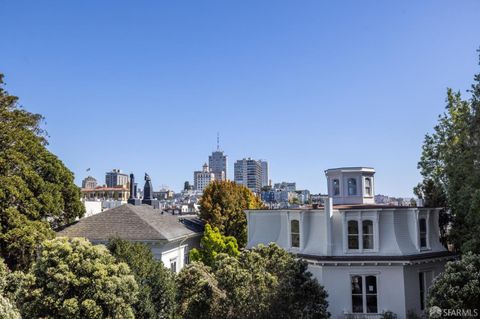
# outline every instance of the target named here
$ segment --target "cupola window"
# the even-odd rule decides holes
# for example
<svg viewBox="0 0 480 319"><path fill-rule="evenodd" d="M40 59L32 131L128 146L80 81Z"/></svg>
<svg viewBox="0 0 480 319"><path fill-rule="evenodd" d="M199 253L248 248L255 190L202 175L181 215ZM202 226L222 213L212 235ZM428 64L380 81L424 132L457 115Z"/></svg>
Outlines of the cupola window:
<svg viewBox="0 0 480 319"><path fill-rule="evenodd" d="M348 188L348 195L357 195L357 182L355 178L349 178L347 182Z"/></svg>
<svg viewBox="0 0 480 319"><path fill-rule="evenodd" d="M367 196L371 196L372 194L371 180L370 178L366 178L365 181L365 193Z"/></svg>

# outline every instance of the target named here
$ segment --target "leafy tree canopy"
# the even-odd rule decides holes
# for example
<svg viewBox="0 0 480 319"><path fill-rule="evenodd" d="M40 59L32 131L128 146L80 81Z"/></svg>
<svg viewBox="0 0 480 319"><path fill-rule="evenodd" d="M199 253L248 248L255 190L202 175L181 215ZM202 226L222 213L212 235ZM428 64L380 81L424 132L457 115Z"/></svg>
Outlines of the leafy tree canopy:
<svg viewBox="0 0 480 319"><path fill-rule="evenodd" d="M0 254L11 268L27 268L35 256L35 249L42 240L54 237L49 226L57 227L73 221L84 214L84 208L80 201L80 190L74 183L73 175L57 157L47 150L46 134L40 126L43 117L38 114L32 114L18 106L18 98L8 93L4 88L3 75L0 73L0 220L1 224L0 243Z"/></svg>
<svg viewBox="0 0 480 319"><path fill-rule="evenodd" d="M0 259L0 318L5 319L20 319L20 314L14 303L6 295L5 289L7 285L9 271L2 259Z"/></svg>
<svg viewBox="0 0 480 319"><path fill-rule="evenodd" d="M45 241L42 245L40 255L32 267L31 271L22 280L17 297L17 303L21 309L22 318L74 318L83 319L116 318L120 319L134 318L134 312L132 308L136 301L138 288L136 281L127 264L117 262L104 245L93 246L90 242L80 238L68 239L63 237Z"/></svg>
<svg viewBox="0 0 480 319"><path fill-rule="evenodd" d="M207 186L200 201L200 217L207 223L213 227L217 227L223 235L236 237L239 247L245 247L247 240L247 222L244 210L249 209L257 209L263 206L261 200L252 192L244 186L231 181L214 181Z"/></svg>
<svg viewBox="0 0 480 319"><path fill-rule="evenodd" d="M473 310L479 308L480 284L480 255L469 253L463 255L462 260L447 263L445 271L436 278L429 290L427 303L429 307L437 306L443 309L469 309Z"/></svg>
<svg viewBox="0 0 480 319"><path fill-rule="evenodd" d="M469 251L480 252L480 238L478 234L480 230L480 73L474 77L475 81L470 90L471 98L467 100L462 98L461 93L447 89L447 104L445 113L440 116L432 134L427 134L423 145L421 159L418 165L424 180L413 190L419 197L424 199L428 207L444 207L440 222L446 238L446 226L450 223L451 229L448 235L447 241L453 244L456 249L464 252Z"/></svg>
<svg viewBox="0 0 480 319"><path fill-rule="evenodd" d="M201 249L195 249L195 248L190 251L190 259L193 261L200 261L209 266L213 265L214 262L217 255L221 253L224 253L230 256L236 257L240 254L237 242L234 236L225 236L221 234L217 227L212 228L209 224L206 224L205 227L204 235L201 240Z"/></svg>
<svg viewBox="0 0 480 319"><path fill-rule="evenodd" d="M108 247L111 253L118 261L127 263L132 271L139 286L139 291L138 300L133 306L136 318L155 319L171 318L174 313L175 301L175 284L174 275L170 270L165 268L162 262L155 260L150 250L146 245L139 243L133 243L119 239L114 239L109 242Z"/></svg>
<svg viewBox="0 0 480 319"><path fill-rule="evenodd" d="M275 244L267 246L261 245L253 249L242 251L237 258L224 254L218 254L211 267L195 262L183 269L178 276L177 302L179 306L178 313L182 318L200 318L195 316L201 313L201 318L236 318L242 319L257 318L327 318L331 315L327 311L327 295L325 291L307 270L307 266L304 261L298 260Z"/></svg>

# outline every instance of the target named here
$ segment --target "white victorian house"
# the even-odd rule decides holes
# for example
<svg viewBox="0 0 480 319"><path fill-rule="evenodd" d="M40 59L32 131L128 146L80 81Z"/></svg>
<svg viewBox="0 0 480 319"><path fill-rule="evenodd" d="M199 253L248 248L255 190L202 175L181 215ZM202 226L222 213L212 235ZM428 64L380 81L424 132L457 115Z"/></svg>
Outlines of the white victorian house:
<svg viewBox="0 0 480 319"><path fill-rule="evenodd" d="M455 257L443 247L439 240L440 236L438 222L439 209L418 207L379 206L374 204L374 169L363 167L330 169L326 171L328 186L328 197L324 206L317 209L247 210L248 232L248 247L274 242L308 262L310 271L328 291L329 310L333 319L348 318L379 318L383 311L393 311L399 319L406 318L409 310L420 315L425 308L426 292L434 277L443 271L445 263Z"/></svg>

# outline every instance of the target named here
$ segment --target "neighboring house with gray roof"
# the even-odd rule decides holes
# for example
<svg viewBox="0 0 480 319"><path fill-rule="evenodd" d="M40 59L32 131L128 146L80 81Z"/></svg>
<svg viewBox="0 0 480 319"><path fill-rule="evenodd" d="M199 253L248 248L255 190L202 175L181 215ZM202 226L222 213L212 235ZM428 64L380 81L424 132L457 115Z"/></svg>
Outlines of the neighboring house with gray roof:
<svg viewBox="0 0 480 319"><path fill-rule="evenodd" d="M155 258L163 261L164 265L176 272L180 271L188 262L189 251L193 248L198 248L203 231L203 223L195 215L177 215L167 214L149 205L137 205L126 204L82 219L57 232L57 236L74 237L81 237L86 238L95 244L106 244L110 238L118 238L134 242L141 242L149 246Z"/></svg>

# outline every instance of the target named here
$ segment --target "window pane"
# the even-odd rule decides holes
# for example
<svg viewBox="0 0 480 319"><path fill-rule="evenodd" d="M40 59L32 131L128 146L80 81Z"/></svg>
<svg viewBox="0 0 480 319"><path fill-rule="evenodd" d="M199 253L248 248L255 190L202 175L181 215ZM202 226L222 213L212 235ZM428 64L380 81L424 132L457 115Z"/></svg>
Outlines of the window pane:
<svg viewBox="0 0 480 319"><path fill-rule="evenodd" d="M358 234L358 222L356 221L348 221L348 233L349 235Z"/></svg>
<svg viewBox="0 0 480 319"><path fill-rule="evenodd" d="M427 245L427 230L426 219L422 218L419 221L420 239L420 247L426 247Z"/></svg>
<svg viewBox="0 0 480 319"><path fill-rule="evenodd" d="M367 309L367 313L376 313L378 312L377 305L377 295L367 295L366 297Z"/></svg>
<svg viewBox="0 0 480 319"><path fill-rule="evenodd" d="M373 234L373 222L370 220L364 220L362 223L363 234Z"/></svg>
<svg viewBox="0 0 480 319"><path fill-rule="evenodd" d="M299 233L299 221L297 220L292 220L291 223L291 232L294 233Z"/></svg>
<svg viewBox="0 0 480 319"><path fill-rule="evenodd" d="M370 178L366 178L365 181L365 185L366 195L371 195L371 180Z"/></svg>
<svg viewBox="0 0 480 319"><path fill-rule="evenodd" d="M350 178L347 183L348 185L348 195L355 195L357 194L356 183L356 179Z"/></svg>
<svg viewBox="0 0 480 319"><path fill-rule="evenodd" d="M423 218L419 220L420 232L426 232L426 220Z"/></svg>
<svg viewBox="0 0 480 319"><path fill-rule="evenodd" d="M292 244L291 242L292 247L299 247L299 234L293 234L292 232L291 238Z"/></svg>
<svg viewBox="0 0 480 319"><path fill-rule="evenodd" d="M363 249L373 249L374 244L373 241L373 235L363 235Z"/></svg>
<svg viewBox="0 0 480 319"><path fill-rule="evenodd" d="M369 294L376 294L377 292L377 285L376 276L367 276L366 279L366 293Z"/></svg>
<svg viewBox="0 0 480 319"><path fill-rule="evenodd" d="M352 235L354 236L349 235L348 238L348 249L359 249L359 246L358 235Z"/></svg>
<svg viewBox="0 0 480 319"><path fill-rule="evenodd" d="M352 276L351 279L352 290L352 294L362 294L362 277L360 276Z"/></svg>
<svg viewBox="0 0 480 319"><path fill-rule="evenodd" d="M363 313L363 304L362 295L352 295L352 312L355 313Z"/></svg>
<svg viewBox="0 0 480 319"><path fill-rule="evenodd" d="M421 237L420 241L420 245L421 247L425 247L427 246L426 239L424 236L422 237Z"/></svg>
<svg viewBox="0 0 480 319"><path fill-rule="evenodd" d="M425 306L425 291L424 278L424 274L425 273L421 272L419 274L419 281L420 299L420 309L423 310L424 310Z"/></svg>
<svg viewBox="0 0 480 319"><path fill-rule="evenodd" d="M358 222L356 221L348 221L348 249L359 249L359 242L358 233L359 235Z"/></svg>
<svg viewBox="0 0 480 319"><path fill-rule="evenodd" d="M339 181L338 179L334 179L333 182L333 191L334 195L339 195L340 191L339 193Z"/></svg>
<svg viewBox="0 0 480 319"><path fill-rule="evenodd" d="M366 249L373 249L373 222L370 220L365 220L362 222L363 238L363 248Z"/></svg>

